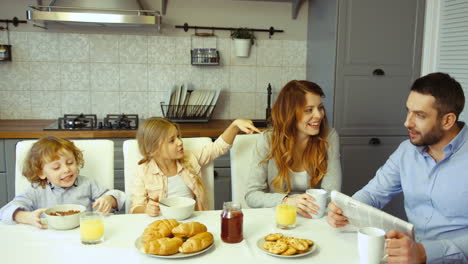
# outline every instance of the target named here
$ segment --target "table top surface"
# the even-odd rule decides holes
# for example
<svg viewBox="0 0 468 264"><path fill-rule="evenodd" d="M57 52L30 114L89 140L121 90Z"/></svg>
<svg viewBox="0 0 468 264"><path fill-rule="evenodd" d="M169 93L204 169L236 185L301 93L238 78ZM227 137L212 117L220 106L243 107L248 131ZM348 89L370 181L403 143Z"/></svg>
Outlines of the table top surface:
<svg viewBox="0 0 468 264"><path fill-rule="evenodd" d="M135 249L135 241L141 234L148 224L163 217L150 217L144 214L137 214L111 215L104 218L105 230L105 240L101 244L93 245L81 245L79 228L61 231L51 229L43 230L27 225L10 225L0 224L0 254L3 263L49 263L148 263L171 263L185 261L192 263L255 263L306 263L310 264L317 263L358 263L357 238L356 233L342 233L326 224L325 218L317 219L308 219L297 216L297 227L291 230L281 230L275 227L275 212L273 208L263 209L244 209L244 240L236 244L225 243L220 239L221 221L220 217L221 211L210 211L196 212L188 219L181 221L186 222L197 221L203 223L214 236L215 240L212 248L201 254L187 258L176 259L158 258L148 256ZM286 235L313 240L318 247L311 254L295 258L282 258L268 255L256 246L258 241L268 234L280 232Z"/></svg>

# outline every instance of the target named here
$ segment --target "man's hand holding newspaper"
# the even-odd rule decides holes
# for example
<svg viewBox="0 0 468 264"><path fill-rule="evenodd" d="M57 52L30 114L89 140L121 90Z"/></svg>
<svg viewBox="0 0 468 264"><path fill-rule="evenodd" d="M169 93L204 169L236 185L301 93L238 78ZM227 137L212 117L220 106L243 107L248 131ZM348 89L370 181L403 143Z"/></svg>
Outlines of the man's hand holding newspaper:
<svg viewBox="0 0 468 264"><path fill-rule="evenodd" d="M331 226L339 228L342 231L355 231L362 227L376 227L385 230L387 239L391 239L387 243L386 249L387 259L387 263L426 263L426 253L422 244L418 243L414 240L414 226L409 223L373 207L352 198L337 191L331 191L331 201L328 207L329 211L327 217L327 221Z"/></svg>

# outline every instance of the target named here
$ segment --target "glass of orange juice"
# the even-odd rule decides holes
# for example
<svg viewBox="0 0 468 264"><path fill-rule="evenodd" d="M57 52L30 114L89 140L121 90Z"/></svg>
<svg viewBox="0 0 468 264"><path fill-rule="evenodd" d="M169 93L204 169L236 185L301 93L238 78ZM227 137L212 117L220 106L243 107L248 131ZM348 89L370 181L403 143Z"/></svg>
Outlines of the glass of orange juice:
<svg viewBox="0 0 468 264"><path fill-rule="evenodd" d="M104 224L102 214L97 212L83 212L80 216L80 235L82 244L87 244L85 245L93 244L97 244L102 242L104 237Z"/></svg>
<svg viewBox="0 0 468 264"><path fill-rule="evenodd" d="M278 228L283 229L291 229L295 227L296 225L296 216L297 208L293 205L285 204L281 204L276 207L276 223Z"/></svg>

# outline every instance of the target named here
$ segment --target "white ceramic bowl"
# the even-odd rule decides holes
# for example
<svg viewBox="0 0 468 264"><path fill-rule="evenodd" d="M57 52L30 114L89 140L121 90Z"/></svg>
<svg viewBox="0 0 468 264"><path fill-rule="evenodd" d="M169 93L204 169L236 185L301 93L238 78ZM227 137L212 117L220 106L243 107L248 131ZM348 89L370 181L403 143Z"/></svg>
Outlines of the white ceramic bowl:
<svg viewBox="0 0 468 264"><path fill-rule="evenodd" d="M59 205L49 208L45 212L45 224L54 229L63 230L77 228L80 224L80 214L86 210L85 206L74 204L62 204L64 205ZM58 212L67 212L71 210L81 212L69 215L56 215L58 216L51 215L51 213Z"/></svg>
<svg viewBox="0 0 468 264"><path fill-rule="evenodd" d="M177 220L182 220L187 218L191 216L194 210L195 204L195 200L190 198L184 197L172 197L160 200L163 203L169 205L169 207L160 204L160 209L163 216L168 219L172 219L173 218Z"/></svg>

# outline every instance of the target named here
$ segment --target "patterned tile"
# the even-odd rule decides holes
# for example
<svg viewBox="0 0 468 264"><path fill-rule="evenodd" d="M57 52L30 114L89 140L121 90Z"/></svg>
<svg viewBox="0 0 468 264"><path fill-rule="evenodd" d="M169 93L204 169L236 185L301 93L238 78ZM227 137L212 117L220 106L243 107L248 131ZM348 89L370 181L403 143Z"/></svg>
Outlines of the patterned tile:
<svg viewBox="0 0 468 264"><path fill-rule="evenodd" d="M61 90L66 91L89 91L90 87L90 83L89 76L90 78L89 69L89 63L61 63Z"/></svg>
<svg viewBox="0 0 468 264"><path fill-rule="evenodd" d="M121 113L120 108L119 100L120 100L120 92L113 92L105 91L107 92L97 91L99 92L91 91L91 113L96 114L100 118L104 118L108 114L117 114Z"/></svg>
<svg viewBox="0 0 468 264"><path fill-rule="evenodd" d="M166 96L166 92L149 92L148 95L148 116L146 117L162 117L163 115L161 109L160 102L164 101Z"/></svg>
<svg viewBox="0 0 468 264"><path fill-rule="evenodd" d="M25 62L8 62L6 63L0 64L0 90L30 90L29 71L29 64Z"/></svg>
<svg viewBox="0 0 468 264"><path fill-rule="evenodd" d="M231 119L231 112L230 107L231 109L230 98L230 93L225 90L222 90L218 99L216 106L212 115L212 119Z"/></svg>
<svg viewBox="0 0 468 264"><path fill-rule="evenodd" d="M148 103L149 99L148 96L148 92L120 92L120 109L122 113L133 114L138 113L140 118L148 118Z"/></svg>
<svg viewBox="0 0 468 264"><path fill-rule="evenodd" d="M57 62L60 60L59 43L59 33L48 33L36 32L32 32L28 34L30 57L31 61L53 62Z"/></svg>
<svg viewBox="0 0 468 264"><path fill-rule="evenodd" d="M229 90L230 82L229 67L227 66L224 67L220 66L218 67L208 67L204 70L203 75L203 86L205 89L209 89L214 90L220 88L224 90Z"/></svg>
<svg viewBox="0 0 468 264"><path fill-rule="evenodd" d="M248 66L232 66L230 72L230 92L254 92L256 89L256 68Z"/></svg>
<svg viewBox="0 0 468 264"><path fill-rule="evenodd" d="M250 93L245 92L241 93L230 93L230 103L229 101L230 108L230 115L232 119L243 118L251 119L255 118L255 93Z"/></svg>
<svg viewBox="0 0 468 264"><path fill-rule="evenodd" d="M288 41L284 41L283 44L284 55L283 60L283 66L284 66L291 67L289 66L298 67L305 67L306 65L307 47L306 41L298 41L290 40Z"/></svg>
<svg viewBox="0 0 468 264"><path fill-rule="evenodd" d="M203 84L203 72L205 67L201 66L202 67L193 66L189 65L189 66L178 65L180 66L176 66L176 84L180 85L184 83L188 82L192 85L194 89L204 89Z"/></svg>
<svg viewBox="0 0 468 264"><path fill-rule="evenodd" d="M119 91L119 73L120 73L118 64L96 63L90 63L90 82L92 91Z"/></svg>
<svg viewBox="0 0 468 264"><path fill-rule="evenodd" d="M177 37L179 38L175 38L175 47L174 60L174 64L181 65L190 65L191 63L191 55L190 48L191 50L190 42L190 38L186 37Z"/></svg>
<svg viewBox="0 0 468 264"><path fill-rule="evenodd" d="M262 66L281 66L283 61L284 52L283 45L283 41L277 40L257 40L258 49L257 60L257 65Z"/></svg>
<svg viewBox="0 0 468 264"><path fill-rule="evenodd" d="M227 65L231 65L231 46L232 40L230 39L218 39L218 48L220 56L220 65L227 66Z"/></svg>
<svg viewBox="0 0 468 264"><path fill-rule="evenodd" d="M90 62L116 63L120 62L119 61L119 42L120 36L116 35L109 35L91 34L89 35L90 53Z"/></svg>
<svg viewBox="0 0 468 264"><path fill-rule="evenodd" d="M31 118L38 119L54 119L61 116L61 92L57 91L31 91L31 105L32 109Z"/></svg>
<svg viewBox="0 0 468 264"><path fill-rule="evenodd" d="M61 90L60 81L61 77L60 70L60 63L50 62L30 62L30 82L31 90L43 90L41 91L50 90Z"/></svg>
<svg viewBox="0 0 468 264"><path fill-rule="evenodd" d="M90 91L61 91L61 101L62 105L61 106L62 114L77 114L82 113L86 114L91 112Z"/></svg>
<svg viewBox="0 0 468 264"><path fill-rule="evenodd" d="M285 84L290 81L293 80L305 80L306 78L306 68L304 67L283 67L282 70L282 75L283 83Z"/></svg>
<svg viewBox="0 0 468 264"><path fill-rule="evenodd" d="M282 68L280 67L257 67L257 80L256 91L259 92L266 93L267 91L268 84L270 83L272 88L272 92L279 92L284 85L285 84L282 77Z"/></svg>
<svg viewBox="0 0 468 264"><path fill-rule="evenodd" d="M120 63L148 63L148 36L126 35L121 35L119 41L119 47Z"/></svg>
<svg viewBox="0 0 468 264"><path fill-rule="evenodd" d="M89 42L88 35L84 34L59 34L60 60L63 62L89 62Z"/></svg>
<svg viewBox="0 0 468 264"><path fill-rule="evenodd" d="M30 91L0 91L0 119L26 119L31 118L31 108L30 95Z"/></svg>
<svg viewBox="0 0 468 264"><path fill-rule="evenodd" d="M148 58L150 63L168 65L172 65L176 64L176 59L175 55L176 51L176 38L170 37L155 36L148 38Z"/></svg>
<svg viewBox="0 0 468 264"><path fill-rule="evenodd" d="M148 91L167 91L171 87L176 86L176 66L170 65L148 64Z"/></svg>
<svg viewBox="0 0 468 264"><path fill-rule="evenodd" d="M120 91L124 92L131 91L148 91L148 81L147 64L120 64Z"/></svg>
<svg viewBox="0 0 468 264"><path fill-rule="evenodd" d="M10 32L10 43L12 46L12 57L13 61L28 61L31 59L30 56L29 48L28 33L26 32ZM2 44L4 43L0 41L1 45Z"/></svg>

